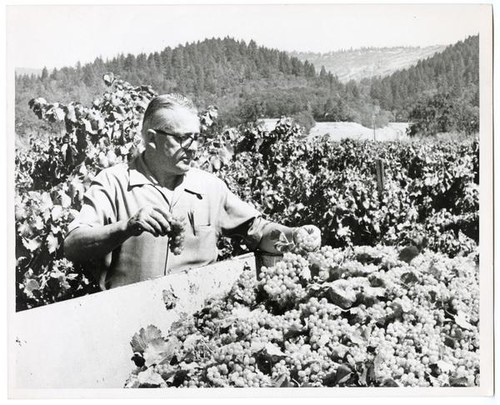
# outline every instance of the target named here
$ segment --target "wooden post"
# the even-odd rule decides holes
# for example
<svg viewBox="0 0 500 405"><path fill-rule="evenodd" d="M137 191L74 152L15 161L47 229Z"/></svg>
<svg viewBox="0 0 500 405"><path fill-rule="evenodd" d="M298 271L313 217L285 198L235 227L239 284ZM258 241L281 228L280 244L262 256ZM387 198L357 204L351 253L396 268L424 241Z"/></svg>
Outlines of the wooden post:
<svg viewBox="0 0 500 405"><path fill-rule="evenodd" d="M379 158L376 161L376 171L377 183L377 187L379 198L380 202L381 201L384 189L385 177L384 167L383 160Z"/></svg>

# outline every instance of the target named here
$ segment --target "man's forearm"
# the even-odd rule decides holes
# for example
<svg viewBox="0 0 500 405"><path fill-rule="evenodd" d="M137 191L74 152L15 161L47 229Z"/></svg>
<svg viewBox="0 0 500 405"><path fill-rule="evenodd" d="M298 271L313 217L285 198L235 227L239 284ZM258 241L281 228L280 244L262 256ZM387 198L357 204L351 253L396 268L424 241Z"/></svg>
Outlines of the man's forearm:
<svg viewBox="0 0 500 405"><path fill-rule="evenodd" d="M119 246L131 236L127 228L127 221L120 221L115 223L98 227L80 227L72 231L66 238L64 242L64 251L67 258L73 261L88 261L92 259L103 257Z"/></svg>

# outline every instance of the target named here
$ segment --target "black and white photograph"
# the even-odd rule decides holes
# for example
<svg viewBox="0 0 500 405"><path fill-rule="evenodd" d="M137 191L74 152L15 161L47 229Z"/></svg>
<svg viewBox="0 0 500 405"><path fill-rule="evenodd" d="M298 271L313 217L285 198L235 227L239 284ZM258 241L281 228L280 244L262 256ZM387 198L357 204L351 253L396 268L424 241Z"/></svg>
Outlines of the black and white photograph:
<svg viewBox="0 0 500 405"><path fill-rule="evenodd" d="M6 5L8 189L7 285L9 398L139 398L252 396L490 396L494 395L493 237L493 4L310 4Z"/></svg>

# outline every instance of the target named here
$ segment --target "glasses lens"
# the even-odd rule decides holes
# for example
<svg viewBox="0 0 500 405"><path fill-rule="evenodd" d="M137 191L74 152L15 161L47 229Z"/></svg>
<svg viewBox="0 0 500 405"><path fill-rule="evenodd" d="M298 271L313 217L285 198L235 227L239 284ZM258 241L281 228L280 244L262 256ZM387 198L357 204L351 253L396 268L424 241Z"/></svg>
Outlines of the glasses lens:
<svg viewBox="0 0 500 405"><path fill-rule="evenodd" d="M160 133L174 137L177 142L179 143L182 148L188 148L192 143L196 141L198 145L201 145L205 143L205 139L201 134L197 133L196 133L189 135L181 136L176 134L161 130L157 129L156 131Z"/></svg>
<svg viewBox="0 0 500 405"><path fill-rule="evenodd" d="M204 139L200 134L196 133L186 137L187 138L184 138L182 143L182 147L189 147L193 142L197 142L198 145L202 145L204 143Z"/></svg>

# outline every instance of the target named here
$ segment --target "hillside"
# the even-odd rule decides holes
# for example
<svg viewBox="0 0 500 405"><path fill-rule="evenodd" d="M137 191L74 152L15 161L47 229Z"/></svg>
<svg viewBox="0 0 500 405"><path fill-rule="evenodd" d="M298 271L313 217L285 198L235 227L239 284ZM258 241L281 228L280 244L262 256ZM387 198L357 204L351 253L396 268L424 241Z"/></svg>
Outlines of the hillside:
<svg viewBox="0 0 500 405"><path fill-rule="evenodd" d="M378 103L382 109L391 111L395 114L396 120L402 120L411 115L412 110L420 103L426 103L434 97L441 99L447 104L449 108L456 109L460 107L467 109L479 107L479 36L471 36L465 40L449 46L439 53L427 59L419 61L412 67L398 71L389 76L376 78L362 81L366 87L370 89L370 97ZM437 102L442 105L442 100Z"/></svg>
<svg viewBox="0 0 500 405"><path fill-rule="evenodd" d="M291 56L296 57L302 61L309 61L314 65L317 71L321 71L322 67L326 70L337 76L340 81L345 83L350 80L354 80L358 81L362 79L377 76L387 76L399 70L405 69L415 65L420 60L428 58L445 49L445 45L437 45L422 48L418 47L367 48L337 51L325 53L299 52L291 52Z"/></svg>
<svg viewBox="0 0 500 405"><path fill-rule="evenodd" d="M103 73L111 72L134 85L150 85L159 93L177 92L187 95L202 109L210 105L218 106L220 119L224 124L235 125L266 117L291 116L308 128L316 121L355 122L367 127L383 128L390 121L404 122L414 118L413 111L416 105L424 110L428 100L422 99L437 94L454 108L459 105L458 116L467 109L467 120L476 122L478 100L479 56L478 35L452 45L426 59L420 60L414 65L389 75L343 83L332 73L322 69L318 72L310 61L303 61L282 51L259 46L253 40L248 43L230 38L219 39L215 38L191 43L149 54L119 55L110 60L97 59L92 63L52 70L42 69L40 76L21 74L16 77L16 134L25 134L40 130L40 122L29 109L28 102L35 97L43 97L49 101L66 103L73 100L87 105L106 90L102 79ZM383 54L388 50L364 50L365 64L368 53ZM410 61L411 57L402 53L393 60ZM453 117L453 126L446 125L446 129L461 129L455 125L457 118ZM55 130L48 123L42 130ZM359 61L358 71L365 69Z"/></svg>

